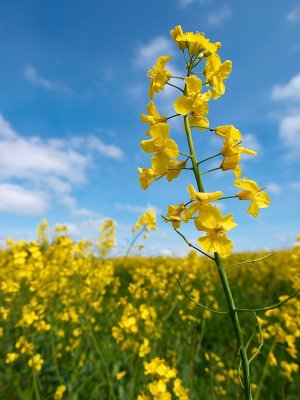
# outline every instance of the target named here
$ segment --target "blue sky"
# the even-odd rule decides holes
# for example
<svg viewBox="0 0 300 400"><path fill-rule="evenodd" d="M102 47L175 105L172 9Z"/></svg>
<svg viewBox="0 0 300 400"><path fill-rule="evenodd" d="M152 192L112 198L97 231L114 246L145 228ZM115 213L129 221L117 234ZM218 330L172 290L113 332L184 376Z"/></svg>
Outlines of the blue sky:
<svg viewBox="0 0 300 400"><path fill-rule="evenodd" d="M97 231L104 218L114 218L118 225L119 251L125 251L127 240L131 238L130 228L142 212L149 208L155 208L159 214L165 213L167 205L188 201L187 185L193 181L187 170L176 182L157 181L144 192L139 186L137 167L149 167L150 159L139 147L147 127L140 122L139 114L145 112L149 82L146 73L160 55L173 55L170 64L174 71L184 71L182 56L170 38L169 30L180 23L185 31L203 31L211 41L222 41L221 60L231 59L233 63L233 71L226 84L226 94L218 100L210 103L209 119L212 126L234 124L244 135L245 145L258 151L258 157L246 157L242 164L244 175L266 187L271 197L271 206L256 219L246 214L247 203L234 200L222 202L222 213L233 212L239 226L230 233L236 250L291 247L300 229L299 197L300 193L300 45L300 3L296 1L278 1L166 0L153 2L145 1L48 0L8 1L0 0L1 59L0 68L0 240L12 235L17 239L33 239L39 221L46 217L50 225L66 222L74 238L97 238ZM185 254L187 247L171 228L158 218L158 232L153 234L146 247L149 254ZM233 174L229 172L206 176L204 182L206 190L223 190L226 195L234 195ZM172 100L179 94L172 89L154 97L162 113L172 114ZM208 156L216 149L216 141L205 133L197 131L196 146ZM184 143L181 122L173 120L171 135L180 145ZM182 229L192 242L198 237L191 224Z"/></svg>

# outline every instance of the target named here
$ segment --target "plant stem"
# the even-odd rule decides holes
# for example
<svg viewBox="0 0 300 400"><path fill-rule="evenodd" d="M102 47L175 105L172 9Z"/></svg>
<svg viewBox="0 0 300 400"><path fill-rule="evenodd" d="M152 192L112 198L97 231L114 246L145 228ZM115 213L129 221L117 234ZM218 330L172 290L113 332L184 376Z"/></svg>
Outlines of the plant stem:
<svg viewBox="0 0 300 400"><path fill-rule="evenodd" d="M250 371L249 362L242 332L236 307L233 298L227 275L220 256L216 251L213 259L216 265L222 284L228 305L228 309L232 322L235 334L238 344L243 373L243 387L246 400L253 400L251 389ZM204 192L204 187L201 178L201 174L199 170L199 164L197 161L196 155L192 138L191 128L189 123L188 114L184 118L184 125L189 148L191 156L193 170L199 192ZM187 67L187 76L191 75L192 67L192 59L190 59L190 63ZM177 233L179 233L190 246L190 243L186 240L182 234L175 229ZM184 91L186 94L186 84ZM213 258L211 256L207 255L209 258ZM210 172L209 170L204 173ZM221 167L214 169L215 170Z"/></svg>
<svg viewBox="0 0 300 400"><path fill-rule="evenodd" d="M263 371L262 375L255 394L254 399L255 400L259 399L259 395L261 391L262 387L268 371L270 363L270 359L269 355L273 352L276 345L276 336L275 336L268 353L267 358Z"/></svg>
<svg viewBox="0 0 300 400"><path fill-rule="evenodd" d="M228 308L232 322L239 348L243 372L243 376L244 390L246 400L253 400L251 389L250 370L249 366L249 362L244 341L243 335L241 329L237 311L235 305L225 269L223 265L222 260L219 254L215 252L215 262L217 266L218 271L223 287L224 292L227 300Z"/></svg>
<svg viewBox="0 0 300 400"><path fill-rule="evenodd" d="M37 376L35 370L34 372L34 368L32 368L33 380L35 396L36 396L36 400L41 400L41 399L38 387Z"/></svg>

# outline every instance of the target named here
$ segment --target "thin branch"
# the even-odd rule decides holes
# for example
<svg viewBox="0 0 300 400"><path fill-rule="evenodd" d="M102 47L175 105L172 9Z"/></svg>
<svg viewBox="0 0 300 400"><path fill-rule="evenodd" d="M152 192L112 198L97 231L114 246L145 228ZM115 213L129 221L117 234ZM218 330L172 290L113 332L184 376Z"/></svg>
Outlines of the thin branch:
<svg viewBox="0 0 300 400"><path fill-rule="evenodd" d="M172 75L171 78L174 78L183 80L186 78L175 76Z"/></svg>
<svg viewBox="0 0 300 400"><path fill-rule="evenodd" d="M201 308L214 313L218 314L229 315L229 313L224 311L220 311L212 309L202 304L197 302L184 288L178 279L175 277L176 280L178 284L186 296L195 304Z"/></svg>
<svg viewBox="0 0 300 400"><path fill-rule="evenodd" d="M216 154L200 161L197 163L198 165L202 163L218 156L222 155L223 154L219 153L217 154Z"/></svg>
<svg viewBox="0 0 300 400"><path fill-rule="evenodd" d="M294 293L284 300L273 305L261 308L251 309L235 308L236 311L255 312L266 311L277 308L281 307L284 304L298 295L299 292L300 294L300 288L299 287Z"/></svg>
<svg viewBox="0 0 300 400"><path fill-rule="evenodd" d="M253 264L257 262L261 261L276 254L279 251L275 251L267 255L257 259L246 261L245 261L235 264L232 265L227 268L226 267L226 272L231 269L238 266L246 264Z"/></svg>
<svg viewBox="0 0 300 400"><path fill-rule="evenodd" d="M254 316L255 316L257 325L256 324L256 328L260 329L259 330L260 338L260 343L258 348L254 355L249 359L249 364L255 359L260 352L260 351L264 344L264 340L262 330L261 325L257 316L255 312L253 312Z"/></svg>
<svg viewBox="0 0 300 400"><path fill-rule="evenodd" d="M216 167L218 168L214 168L201 173L199 174L202 175L218 170L222 168L220 167Z"/></svg>
<svg viewBox="0 0 300 400"><path fill-rule="evenodd" d="M168 120L181 115L182 114L175 114L169 117L166 117L166 120Z"/></svg>
<svg viewBox="0 0 300 400"><path fill-rule="evenodd" d="M166 84L175 88L179 90L183 93L184 93L184 90L181 88L177 86L170 83L171 82L166 82Z"/></svg>
<svg viewBox="0 0 300 400"><path fill-rule="evenodd" d="M237 195L234 195L232 196L221 197L220 199L217 200L222 200L227 199L236 198L239 196Z"/></svg>
<svg viewBox="0 0 300 400"><path fill-rule="evenodd" d="M174 229L183 239L187 244L189 246L193 248L207 257L214 261L214 258L209 255L200 249L195 246L186 239L184 235L175 228Z"/></svg>
<svg viewBox="0 0 300 400"><path fill-rule="evenodd" d="M189 158L193 157L190 155L184 154L186 153L179 152L179 154L188 158Z"/></svg>

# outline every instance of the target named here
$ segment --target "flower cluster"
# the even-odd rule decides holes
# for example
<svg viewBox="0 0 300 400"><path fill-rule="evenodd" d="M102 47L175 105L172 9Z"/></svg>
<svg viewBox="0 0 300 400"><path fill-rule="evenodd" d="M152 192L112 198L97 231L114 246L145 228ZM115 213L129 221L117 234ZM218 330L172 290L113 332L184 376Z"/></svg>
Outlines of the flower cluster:
<svg viewBox="0 0 300 400"><path fill-rule="evenodd" d="M232 64L230 60L222 62L220 57L217 53L221 46L220 42L212 43L203 33L184 32L179 24L170 33L178 49L182 51L185 60L186 76L175 76L166 68L172 57L167 55L160 56L156 63L147 75L150 79L149 97L150 101L147 107L148 114L141 114L141 121L149 125L146 135L151 138L140 141L141 148L147 153L151 154L151 168L138 168L141 187L145 190L156 180L166 177L169 182L178 177L183 170L193 170L197 185L197 190L189 183L190 201L169 206L164 221L171 222L176 231L183 220L186 224L193 217L197 231L202 232L202 236L198 239L198 243L205 252L212 253L218 252L222 257L227 257L231 254L233 247L232 241L227 237L227 232L237 226L231 214L223 216L217 205L211 203L224 199L236 197L240 200L251 200L247 212L256 218L259 213L259 209L267 207L270 203L270 199L267 193L254 181L242 176L242 169L240 165L242 154L255 156L257 152L241 146L243 140L241 132L234 125L226 125L211 127L208 117L209 107L209 101L217 99L225 93L225 82L232 70ZM220 190L209 194L205 192L202 181L202 175L217 170L225 171L232 170L235 176L234 185L242 190L233 196L224 196ZM193 143L192 134L193 128L215 135L223 140L218 153L198 162ZM163 91L166 85L171 85L180 91L181 95L174 100L173 107L175 113L166 116L160 114L153 100L155 94ZM182 152L174 139L170 137L171 131L168 120L174 117L184 117L184 128L188 145L188 152ZM199 168L201 164L216 157L222 157L221 161L217 167L203 172ZM184 84L180 87L177 83L178 80ZM199 67L204 62L202 69Z"/></svg>

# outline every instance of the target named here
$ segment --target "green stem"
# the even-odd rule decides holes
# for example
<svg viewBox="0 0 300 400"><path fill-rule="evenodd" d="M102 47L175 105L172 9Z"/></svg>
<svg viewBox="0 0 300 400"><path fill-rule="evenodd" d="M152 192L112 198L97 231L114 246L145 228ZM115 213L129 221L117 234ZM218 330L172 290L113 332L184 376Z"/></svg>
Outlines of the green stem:
<svg viewBox="0 0 300 400"><path fill-rule="evenodd" d="M141 235L145 232L146 228L146 225L143 226L143 227L132 240L128 247L127 251L120 264L119 267L124 265L124 264L130 253L135 243Z"/></svg>
<svg viewBox="0 0 300 400"><path fill-rule="evenodd" d="M243 372L244 390L246 400L253 400L251 389L250 371L249 362L245 346L238 315L233 298L231 290L223 263L219 254L215 252L213 258L207 254L208 257L213 259L217 267L227 301L228 309L232 322L236 338L238 343ZM193 143L191 130L189 122L188 115L184 116L184 125L191 156L192 165L199 192L204 192L204 189L201 178L202 173L200 173L195 151ZM190 58L190 63L187 67L187 76L191 75L192 65L192 61ZM181 235L188 245L194 248L185 238L182 234L175 229L177 233ZM184 90L186 93L186 84ZM209 170L204 173L210 172ZM213 170L221 169L219 168ZM200 250L196 248L196 250Z"/></svg>
<svg viewBox="0 0 300 400"><path fill-rule="evenodd" d="M215 259L200 249L195 246L187 240L183 234L175 228L174 229L183 239L187 244L189 246L193 248L202 254L211 259L213 260Z"/></svg>
<svg viewBox="0 0 300 400"><path fill-rule="evenodd" d="M183 89L175 85L170 83L171 82L166 82L166 84L175 88L181 91L182 92L184 92Z"/></svg>
<svg viewBox="0 0 300 400"><path fill-rule="evenodd" d="M180 114L174 114L174 115L167 117L166 116L166 120L168 120L178 116L180 116Z"/></svg>
<svg viewBox="0 0 300 400"><path fill-rule="evenodd" d="M259 384L258 385L254 398L254 400L257 400L259 397L262 387L268 371L270 363L270 359L269 355L273 352L276 345L276 336L275 336L268 353L267 359L265 364L264 367Z"/></svg>
<svg viewBox="0 0 300 400"><path fill-rule="evenodd" d="M232 195L234 196L229 196L223 197L217 200L222 200L227 199L236 198L239 196L237 195Z"/></svg>
<svg viewBox="0 0 300 400"><path fill-rule="evenodd" d="M222 155L222 153L218 153L214 155L204 159L198 162L198 165L213 158L217 157L221 155Z"/></svg>
<svg viewBox="0 0 300 400"><path fill-rule="evenodd" d="M243 380L245 396L246 400L253 400L251 389L250 371L248 358L245 345L236 307L233 298L231 290L226 273L225 269L223 265L222 260L219 254L215 252L215 261L222 284L227 301L229 313L232 321L233 326L238 343L242 366L243 372Z"/></svg>
<svg viewBox="0 0 300 400"><path fill-rule="evenodd" d="M292 294L287 298L284 300L274 304L270 306L259 308L252 308L254 309L248 308L236 308L237 311L252 312L266 311L281 307L282 305L286 303L290 300L296 297L300 292L300 288L299 288Z"/></svg>
<svg viewBox="0 0 300 400"><path fill-rule="evenodd" d="M198 166L198 164L195 151L192 137L191 130L187 114L185 117L184 115L184 123L187 139L190 152L191 156L191 158L194 174L199 192L204 192L204 188L202 182Z"/></svg>
<svg viewBox="0 0 300 400"><path fill-rule="evenodd" d="M217 170L221 169L221 167L218 167L211 169L201 173L200 175L203 175Z"/></svg>
<svg viewBox="0 0 300 400"><path fill-rule="evenodd" d="M96 352L98 354L100 361L105 373L106 382L109 388L109 399L117 400L117 399L114 392L113 385L107 365L107 363L98 344L97 340L93 332L93 329L89 321L86 318L86 325L88 328L89 333Z"/></svg>
<svg viewBox="0 0 300 400"><path fill-rule="evenodd" d="M279 251L275 251L263 257L256 259L241 262L232 265L227 268L226 267L226 272L227 271L235 267L242 265L249 264L253 264L257 262L261 261L276 254Z"/></svg>
<svg viewBox="0 0 300 400"><path fill-rule="evenodd" d="M32 368L33 380L34 390L36 398L36 400L41 400L41 399L38 387L37 376L35 370L34 372L34 368Z"/></svg>

